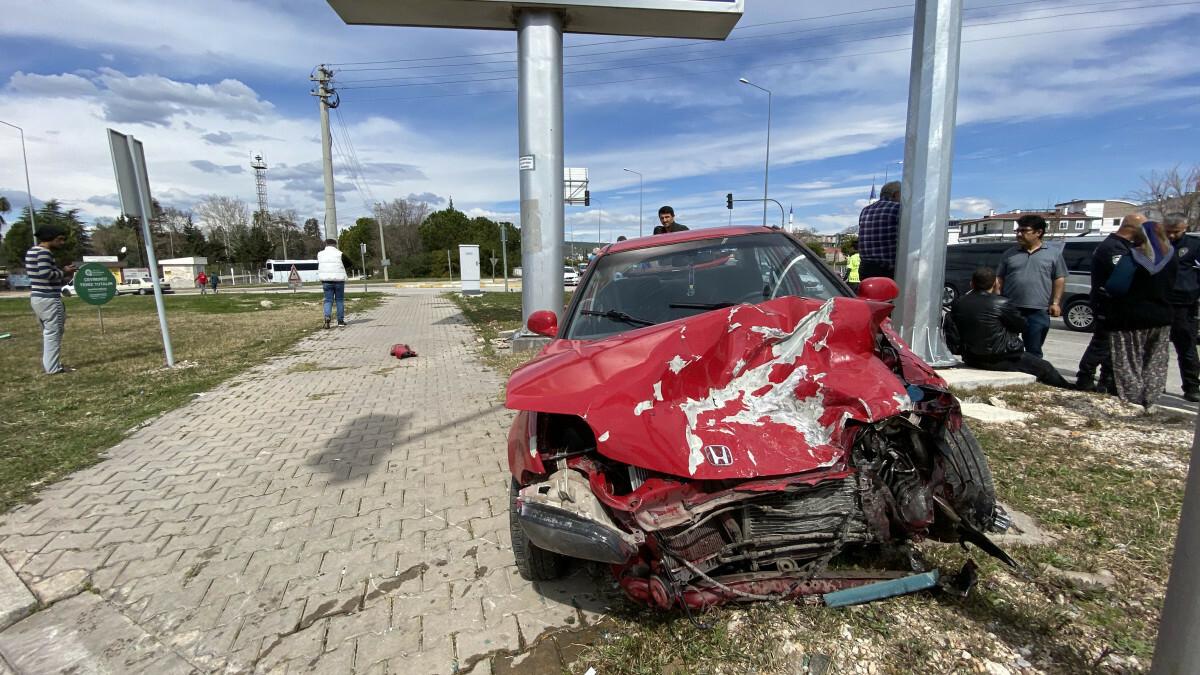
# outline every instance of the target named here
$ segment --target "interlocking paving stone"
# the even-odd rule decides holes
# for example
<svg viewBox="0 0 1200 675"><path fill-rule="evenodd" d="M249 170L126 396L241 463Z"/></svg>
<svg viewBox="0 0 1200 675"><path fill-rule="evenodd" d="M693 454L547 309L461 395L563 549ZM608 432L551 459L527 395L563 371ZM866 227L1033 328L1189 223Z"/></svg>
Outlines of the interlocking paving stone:
<svg viewBox="0 0 1200 675"><path fill-rule="evenodd" d="M505 440L512 415L496 400L503 381L476 360L477 341L453 305L437 295L400 292L340 330L318 331L288 354L267 362L141 428L105 453L106 460L45 489L38 504L17 508L0 522L0 552L30 584L73 570L90 575L96 594L82 593L17 624L10 630L49 629L77 601L122 618L129 630L144 630L158 660L133 661L119 672L167 672L182 662L199 671L447 673L473 662L473 673L490 673L489 652L516 648L518 626L528 640L547 630L577 623L578 607L591 607L603 589L587 575L537 589L517 576L509 547ZM396 341L411 344L422 356L400 362L387 352ZM293 365L315 363L315 370L292 372ZM58 626L87 638L84 626Z"/></svg>

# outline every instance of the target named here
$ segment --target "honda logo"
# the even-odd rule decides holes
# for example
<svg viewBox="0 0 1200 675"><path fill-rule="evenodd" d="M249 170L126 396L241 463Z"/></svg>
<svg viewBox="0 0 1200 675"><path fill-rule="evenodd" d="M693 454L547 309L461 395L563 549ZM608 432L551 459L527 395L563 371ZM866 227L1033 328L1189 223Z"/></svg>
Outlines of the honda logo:
<svg viewBox="0 0 1200 675"><path fill-rule="evenodd" d="M733 460L733 456L729 447L722 445L707 445L705 450L711 464L715 466L728 466L732 464Z"/></svg>

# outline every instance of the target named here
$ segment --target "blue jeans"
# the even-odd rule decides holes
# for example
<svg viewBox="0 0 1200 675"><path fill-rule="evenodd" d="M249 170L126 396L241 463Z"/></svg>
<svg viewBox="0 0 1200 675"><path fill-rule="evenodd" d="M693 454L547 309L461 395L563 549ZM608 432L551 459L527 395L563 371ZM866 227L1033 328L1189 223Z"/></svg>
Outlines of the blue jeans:
<svg viewBox="0 0 1200 675"><path fill-rule="evenodd" d="M1022 334L1025 351L1039 358L1043 357L1042 347L1047 337L1050 327L1050 318L1047 309L1039 309L1019 308L1020 313L1025 320L1026 326Z"/></svg>
<svg viewBox="0 0 1200 675"><path fill-rule="evenodd" d="M324 294L324 318L329 319L331 315L331 309L336 299L337 315L337 319L338 323L344 323L344 301L345 281L323 281L322 283Z"/></svg>

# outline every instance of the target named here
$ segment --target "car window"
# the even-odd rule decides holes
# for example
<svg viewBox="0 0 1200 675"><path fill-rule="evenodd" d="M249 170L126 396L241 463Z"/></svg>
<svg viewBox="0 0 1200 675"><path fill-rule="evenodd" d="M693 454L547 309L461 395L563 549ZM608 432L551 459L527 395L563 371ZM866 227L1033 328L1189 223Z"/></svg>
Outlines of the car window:
<svg viewBox="0 0 1200 675"><path fill-rule="evenodd" d="M768 233L702 240L615 253L599 258L572 308L563 335L570 339L593 339L605 337L643 326L678 319L743 303L757 303L786 295L807 297L823 300L844 294L825 266L790 238L778 233ZM588 312L617 312L627 317L593 315Z"/></svg>
<svg viewBox="0 0 1200 675"><path fill-rule="evenodd" d="M1067 242L1063 251L1063 258L1069 272L1074 273L1091 274L1092 256L1099 242Z"/></svg>

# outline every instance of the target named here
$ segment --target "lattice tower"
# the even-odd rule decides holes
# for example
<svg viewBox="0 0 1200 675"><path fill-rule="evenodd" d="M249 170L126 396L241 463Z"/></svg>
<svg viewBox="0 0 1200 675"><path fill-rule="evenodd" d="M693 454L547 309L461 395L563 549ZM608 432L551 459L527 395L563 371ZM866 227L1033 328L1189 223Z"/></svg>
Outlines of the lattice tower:
<svg viewBox="0 0 1200 675"><path fill-rule="evenodd" d="M267 165L261 153L254 153L250 165L254 171L258 205L258 209L264 219L266 218L268 212L266 178Z"/></svg>

